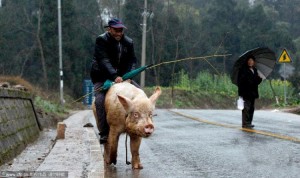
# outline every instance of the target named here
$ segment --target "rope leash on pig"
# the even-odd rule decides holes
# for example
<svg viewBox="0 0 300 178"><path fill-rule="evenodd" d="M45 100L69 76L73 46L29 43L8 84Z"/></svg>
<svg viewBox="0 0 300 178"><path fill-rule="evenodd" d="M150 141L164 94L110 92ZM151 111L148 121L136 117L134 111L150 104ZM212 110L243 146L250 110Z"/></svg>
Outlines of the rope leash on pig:
<svg viewBox="0 0 300 178"><path fill-rule="evenodd" d="M128 155L127 152L128 154L127 148L128 150L127 145L128 134L126 132L125 143L126 157L126 164L129 165L132 163L128 161Z"/></svg>
<svg viewBox="0 0 300 178"><path fill-rule="evenodd" d="M153 65L150 67L146 69L149 69L160 66L161 65L173 63L177 63L178 62L190 60L201 59L205 60L220 76L220 72L207 60L207 58L222 57L230 56L232 54L222 54L224 55L218 54L213 54L213 55L198 57L192 57L180 59L170 61L162 62L158 64Z"/></svg>
<svg viewBox="0 0 300 178"><path fill-rule="evenodd" d="M190 60L194 60L199 59L205 60L215 71L216 73L220 75L220 73L208 60L208 58L223 57L229 56L232 54L213 54L213 55L198 57L192 57L180 59L169 61L162 62L158 64L153 65L145 69L151 69L162 65L174 63ZM89 95L93 93L98 91L102 91L102 89L101 87L88 93L73 101L71 104L73 104L79 101Z"/></svg>

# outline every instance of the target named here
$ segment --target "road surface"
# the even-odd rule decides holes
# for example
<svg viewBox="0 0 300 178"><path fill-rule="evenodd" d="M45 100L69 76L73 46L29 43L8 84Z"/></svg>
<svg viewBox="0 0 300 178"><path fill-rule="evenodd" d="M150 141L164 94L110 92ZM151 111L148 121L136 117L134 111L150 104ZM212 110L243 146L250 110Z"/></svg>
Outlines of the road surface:
<svg viewBox="0 0 300 178"><path fill-rule="evenodd" d="M163 178L168 177L172 178L193 177L289 177L299 177L300 169L300 116L287 113L267 111L256 111L254 118L255 129L241 129L241 112L236 110L156 110L157 115L154 119L155 125L155 133L149 138L143 140L140 150L140 155L144 168L143 170L132 170L130 165L125 165L125 145L124 136L120 139L117 165L113 166L105 166L105 177L118 177Z"/></svg>
<svg viewBox="0 0 300 178"><path fill-rule="evenodd" d="M57 141L55 145L51 144L55 132L51 131L44 132L38 140L30 146L19 156L10 164L0 167L0 171L54 171L66 171L69 177L78 177L137 178L180 178L217 177L260 177L293 178L299 177L300 167L300 116L288 113L259 110L255 111L253 123L256 129L241 129L241 111L235 110L173 110L158 109L154 118L155 131L151 138L143 139L140 150L140 155L144 170L132 170L130 165L126 165L125 142L125 134L120 137L117 164L106 166L102 159L103 147L99 145L96 129L83 127L88 122L95 124L93 115L91 110L78 112L64 121L67 126L65 139ZM130 153L127 154L130 160ZM49 150L52 145L53 149Z"/></svg>

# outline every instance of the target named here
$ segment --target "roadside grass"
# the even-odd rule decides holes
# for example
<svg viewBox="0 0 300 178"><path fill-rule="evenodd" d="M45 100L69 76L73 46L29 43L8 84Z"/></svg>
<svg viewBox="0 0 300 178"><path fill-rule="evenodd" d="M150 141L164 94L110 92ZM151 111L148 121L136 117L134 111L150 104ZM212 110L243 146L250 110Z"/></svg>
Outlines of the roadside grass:
<svg viewBox="0 0 300 178"><path fill-rule="evenodd" d="M214 75L207 72L200 72L194 80L190 78L187 73L180 71L175 79L173 87L162 87L162 95L155 105L159 108L193 108L212 109L210 108L219 109L236 109L236 99L238 98L237 87L231 81L230 77L227 75ZM271 79L273 80L264 80L259 86L259 90L260 98L256 102L256 108L273 108L294 107L300 104L300 98L295 94L295 90L290 82ZM146 87L145 90L148 96L152 94L154 87ZM286 87L286 94L288 103L284 104L284 84Z"/></svg>

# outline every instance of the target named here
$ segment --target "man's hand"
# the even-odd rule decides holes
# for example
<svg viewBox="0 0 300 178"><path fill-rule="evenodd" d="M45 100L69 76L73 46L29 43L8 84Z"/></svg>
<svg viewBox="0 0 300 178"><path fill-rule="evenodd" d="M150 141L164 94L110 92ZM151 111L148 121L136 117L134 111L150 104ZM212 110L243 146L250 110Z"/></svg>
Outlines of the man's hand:
<svg viewBox="0 0 300 178"><path fill-rule="evenodd" d="M123 79L122 78L118 76L114 81L115 83L119 83L123 82Z"/></svg>

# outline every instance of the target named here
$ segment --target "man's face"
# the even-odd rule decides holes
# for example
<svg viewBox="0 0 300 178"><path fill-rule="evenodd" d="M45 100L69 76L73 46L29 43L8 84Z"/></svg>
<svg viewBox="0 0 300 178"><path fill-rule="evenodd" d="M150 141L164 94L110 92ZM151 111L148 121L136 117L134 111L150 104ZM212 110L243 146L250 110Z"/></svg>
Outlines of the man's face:
<svg viewBox="0 0 300 178"><path fill-rule="evenodd" d="M250 59L249 58L247 62L249 67L253 67L255 65L255 61L251 58Z"/></svg>
<svg viewBox="0 0 300 178"><path fill-rule="evenodd" d="M110 27L109 26L108 31L111 35L114 39L115 37L115 40L120 41L124 33L123 32L123 28L114 28Z"/></svg>

